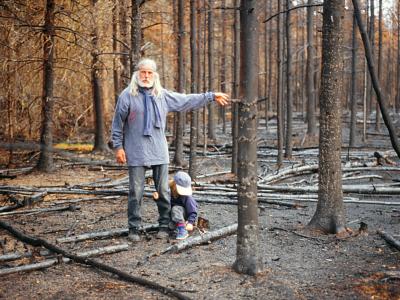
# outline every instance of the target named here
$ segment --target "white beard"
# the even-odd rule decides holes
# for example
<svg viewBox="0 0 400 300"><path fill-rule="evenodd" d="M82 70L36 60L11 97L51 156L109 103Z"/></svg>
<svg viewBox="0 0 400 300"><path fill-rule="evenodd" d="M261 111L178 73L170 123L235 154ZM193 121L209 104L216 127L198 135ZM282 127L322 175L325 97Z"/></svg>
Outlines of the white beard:
<svg viewBox="0 0 400 300"><path fill-rule="evenodd" d="M142 82L139 78L138 80L138 84L140 87L147 88L152 88L154 84L154 80L152 80L147 83Z"/></svg>

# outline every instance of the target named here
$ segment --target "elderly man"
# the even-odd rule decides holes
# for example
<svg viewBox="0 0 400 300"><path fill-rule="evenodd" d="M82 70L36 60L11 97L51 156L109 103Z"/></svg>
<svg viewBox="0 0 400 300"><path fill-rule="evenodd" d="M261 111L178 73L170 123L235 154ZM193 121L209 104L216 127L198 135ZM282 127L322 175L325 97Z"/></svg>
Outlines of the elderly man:
<svg viewBox="0 0 400 300"><path fill-rule="evenodd" d="M155 186L160 198L156 201L159 215L159 231L156 238L166 238L170 235L168 227L170 220L170 194L168 182L168 171L169 157L167 141L165 136L166 118L168 112L196 109L214 101L221 105L228 105L229 99L228 94L207 92L202 94L182 94L169 91L162 88L160 82L159 75L156 71L156 62L150 59L143 59L138 63L137 70L133 74L130 85L120 94L115 110L112 125L112 141L117 162L121 164L127 163L129 172L128 219L129 232L128 239L133 242L141 241L141 206L143 195L146 169L152 169Z"/></svg>

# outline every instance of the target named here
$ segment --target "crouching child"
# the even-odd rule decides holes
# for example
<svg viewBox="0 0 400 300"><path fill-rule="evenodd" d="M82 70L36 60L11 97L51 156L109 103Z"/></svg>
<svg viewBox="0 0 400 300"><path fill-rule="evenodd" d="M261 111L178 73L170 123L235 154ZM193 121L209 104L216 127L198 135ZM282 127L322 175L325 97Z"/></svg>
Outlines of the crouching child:
<svg viewBox="0 0 400 300"><path fill-rule="evenodd" d="M192 231L195 223L196 223L198 206L195 200L192 195L191 178L188 174L182 171L178 171L170 182L171 198L171 218L173 225L176 229L176 240L182 240L188 237L190 231Z"/></svg>

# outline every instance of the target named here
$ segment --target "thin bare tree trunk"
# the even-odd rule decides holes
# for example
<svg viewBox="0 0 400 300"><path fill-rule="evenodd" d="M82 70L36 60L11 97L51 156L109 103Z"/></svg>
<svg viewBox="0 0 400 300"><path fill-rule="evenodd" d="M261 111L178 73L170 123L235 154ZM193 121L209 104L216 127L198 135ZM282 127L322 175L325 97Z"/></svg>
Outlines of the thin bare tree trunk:
<svg viewBox="0 0 400 300"><path fill-rule="evenodd" d="M369 7L370 11L369 20L369 38L370 40L372 57L374 58L375 54L375 4L375 0L370 0L370 4ZM369 76L368 87L368 92L367 97L368 95L367 102L367 107L368 115L372 112L373 102L373 88L371 83L371 79Z"/></svg>
<svg viewBox="0 0 400 300"><path fill-rule="evenodd" d="M234 16L233 33L234 37L233 58L233 95L233 99L239 99L239 91L240 69L240 24L239 20L240 14L239 10L234 10ZM232 173L237 174L238 164L238 128L239 124L238 113L238 103L233 101L232 108L232 164L231 169ZM240 7L240 0L235 0L235 7Z"/></svg>
<svg viewBox="0 0 400 300"><path fill-rule="evenodd" d="M283 133L284 129L283 116L283 88L282 84L283 78L283 59L282 54L283 50L282 27L281 15L279 14L277 18L277 41L278 45L277 50L277 100L277 146L278 150L277 163L280 167L283 161ZM278 0L278 12L282 8L281 0Z"/></svg>
<svg viewBox="0 0 400 300"><path fill-rule="evenodd" d="M199 76L198 78L199 61L198 56L199 56L198 45L198 33L197 35L198 26L196 13L196 9L197 9L195 0L190 0L190 26L191 30L190 39L191 63L191 93L198 93ZM197 122L198 124L198 111L196 110L191 112L190 142L190 146L189 175L191 176L192 180L196 180L197 170L197 156L196 152L198 139Z"/></svg>
<svg viewBox="0 0 400 300"><path fill-rule="evenodd" d="M184 92L184 83L185 79L184 74L184 37L185 33L184 28L184 0L178 0L178 37L177 41L178 51L178 91L182 93ZM176 112L177 123L176 121L175 147L174 164L177 166L182 166L183 162L183 144L184 122L184 112Z"/></svg>
<svg viewBox="0 0 400 300"><path fill-rule="evenodd" d="M112 10L112 48L114 53L117 53L119 48L118 45L117 41L118 33L118 14L119 2L117 1L114 5L113 9ZM120 90L119 83L120 83L118 71L117 55L114 55L113 60L113 80L114 96L115 100L114 101L116 105L118 98L118 97Z"/></svg>
<svg viewBox="0 0 400 300"><path fill-rule="evenodd" d="M314 44L314 24L313 20L314 16L314 9L311 5L307 9L307 50L306 73L306 80L307 102L307 134L313 136L314 136L318 133L316 124L315 107L315 95L314 72L314 61L315 57ZM314 0L308 0L308 6L313 4Z"/></svg>
<svg viewBox="0 0 400 300"><path fill-rule="evenodd" d="M125 55L121 55L120 62L121 60L122 69L120 79L120 86L125 87L127 86L130 80L131 70L130 71L129 56L130 58L129 47L128 28L129 28L127 20L128 19L127 14L127 0L119 0L119 4L120 8L119 12L119 16L120 32L122 45L121 50Z"/></svg>
<svg viewBox="0 0 400 300"><path fill-rule="evenodd" d="M226 40L226 14L225 10L226 0L222 0L221 5L221 30L220 53L221 58L219 76L220 74L220 91L225 93L227 90L226 74L227 64L226 56L227 57L225 49L229 49L226 46L227 41ZM226 134L226 125L225 106L220 106L219 109L220 120L222 121L222 132Z"/></svg>
<svg viewBox="0 0 400 300"><path fill-rule="evenodd" d="M132 11L131 20L131 38L130 61L130 68L131 72L135 71L137 63L138 63L141 55L142 33L142 18L141 14L140 7L143 4L144 0L131 0L131 13Z"/></svg>
<svg viewBox="0 0 400 300"><path fill-rule="evenodd" d="M351 113L350 125L349 146L353 148L356 144L357 132L356 120L357 121L357 109L356 86L356 80L357 72L356 74L357 62L357 50L358 46L357 39L357 26L355 14L353 14L352 37L352 51L351 74L351 95L350 95L351 107L350 111Z"/></svg>
<svg viewBox="0 0 400 300"><path fill-rule="evenodd" d="M323 3L323 32L322 55L322 76L320 100L320 112L319 167L319 187L317 208L309 226L327 233L341 233L345 231L345 212L343 203L341 157L341 98L343 86L343 74L344 70L343 57L343 33L344 11L344 0L330 0Z"/></svg>
<svg viewBox="0 0 400 300"><path fill-rule="evenodd" d="M55 31L54 27L55 13L55 5L54 0L46 0L45 21L43 35L44 42L43 49L43 82L42 105L42 125L40 143L41 150L37 167L40 171L48 172L52 171L54 168L52 147L53 141L53 121L54 99L53 95L54 73L53 67L54 59L54 39Z"/></svg>
<svg viewBox="0 0 400 300"><path fill-rule="evenodd" d="M291 0L286 0L286 47L287 51L286 68L286 85L287 107L286 111L287 115L286 119L287 125L286 130L285 153L285 157L290 159L292 156L292 139L293 125L292 121L293 99L293 92L292 87L293 83L292 76L293 68L292 63L291 28L291 18L290 16Z"/></svg>
<svg viewBox="0 0 400 300"><path fill-rule="evenodd" d="M378 46L378 78L381 83L383 81L382 72L382 66L383 62L382 59L382 50L383 52L382 45L382 24L383 20L382 15L382 0L379 0L379 18L378 31L379 35ZM378 100L376 103L376 120L375 128L377 132L381 131L381 126L380 121L381 123L381 118Z"/></svg>
<svg viewBox="0 0 400 300"><path fill-rule="evenodd" d="M102 90L100 74L101 73L100 64L98 53L100 52L99 48L100 46L98 42L98 33L96 21L97 20L96 11L96 6L97 0L92 0L91 2L93 19L92 20L92 31L91 35L92 47L91 54L92 58L91 73L92 89L93 105L95 112L94 116L95 130L94 144L93 151L105 151L108 149L105 138L104 113Z"/></svg>
<svg viewBox="0 0 400 300"><path fill-rule="evenodd" d="M240 13L241 33L241 73L243 77L241 80L240 93L242 100L239 107L239 119L243 121L239 124L238 155L239 164L238 167L238 220L237 251L236 260L233 267L238 272L253 275L257 274L260 270L261 266L259 252L259 232L257 190L257 115L258 71L259 67L258 60L258 28L256 2L255 0L242 0Z"/></svg>
<svg viewBox="0 0 400 300"><path fill-rule="evenodd" d="M216 76L215 72L214 57L214 14L213 9L215 0L209 0L208 3L208 89L211 91L215 91L215 80ZM208 136L211 140L216 141L216 135L215 112L215 105L212 103L208 105Z"/></svg>
<svg viewBox="0 0 400 300"><path fill-rule="evenodd" d="M395 103L395 108L396 112L400 112L400 20L400 1L397 1L397 48L396 75L396 87L395 85L396 90Z"/></svg>
<svg viewBox="0 0 400 300"><path fill-rule="evenodd" d="M365 50L365 54L367 61L373 87L375 91L384 122L388 130L392 146L396 153L400 159L400 148L397 137L395 129L389 115L384 99L380 85L379 81L376 74L375 69L371 48L368 37L363 24L359 7L358 0L352 0L357 19L357 23L361 34Z"/></svg>
<svg viewBox="0 0 400 300"><path fill-rule="evenodd" d="M16 75L16 67L10 63L13 59L13 52L12 50L15 46L14 40L13 36L14 26L10 26L9 30L7 30L7 40L9 47L7 54L7 59L8 61L6 69L7 70L6 79L3 83L3 87L7 92L7 104L8 138L8 142L12 145L14 144L15 136L15 131L17 123L16 116L16 100L14 88ZM7 168L14 168L15 166L13 160L13 147L11 146L9 150Z"/></svg>

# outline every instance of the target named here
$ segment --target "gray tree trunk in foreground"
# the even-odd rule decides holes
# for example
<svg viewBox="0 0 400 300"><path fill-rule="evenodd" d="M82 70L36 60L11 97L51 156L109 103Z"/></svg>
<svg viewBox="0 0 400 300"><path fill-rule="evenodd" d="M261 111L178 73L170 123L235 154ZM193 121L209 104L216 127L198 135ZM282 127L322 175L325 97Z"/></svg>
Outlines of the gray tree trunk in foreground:
<svg viewBox="0 0 400 300"><path fill-rule="evenodd" d="M329 1L325 1L323 6L322 59L322 70L320 102L320 127L319 150L319 183L318 202L316 211L308 226L327 233L340 233L345 231L345 211L343 203L341 160L341 98L343 86L343 73L344 69L343 58L343 28L345 0L333 0Z"/></svg>
<svg viewBox="0 0 400 300"><path fill-rule="evenodd" d="M258 213L257 190L257 108L258 86L258 72L259 68L258 59L258 28L256 2L255 0L242 0L240 14L241 40L241 73L242 77L240 87L239 121L238 154L238 220L237 251L236 260L233 267L237 272L252 275L259 273L261 267L259 249L259 230Z"/></svg>
<svg viewBox="0 0 400 300"><path fill-rule="evenodd" d="M53 142L53 118L54 102L53 91L54 71L53 67L54 55L54 39L55 31L54 27L55 11L55 7L54 0L47 0L46 2L45 21L43 35L44 44L43 45L43 81L42 104L42 123L40 145L41 150L37 167L40 171L49 172L54 169L52 146Z"/></svg>

